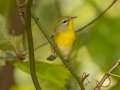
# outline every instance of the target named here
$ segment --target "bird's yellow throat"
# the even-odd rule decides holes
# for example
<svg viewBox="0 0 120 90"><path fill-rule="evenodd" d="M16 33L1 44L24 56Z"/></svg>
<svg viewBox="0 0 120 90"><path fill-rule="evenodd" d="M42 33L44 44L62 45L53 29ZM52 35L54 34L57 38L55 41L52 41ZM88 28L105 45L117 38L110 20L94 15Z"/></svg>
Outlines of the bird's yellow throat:
<svg viewBox="0 0 120 90"><path fill-rule="evenodd" d="M67 24L64 31L63 29L62 31L57 33L54 38L55 43L60 50L63 55L65 56L69 54L70 52L76 37L75 33L74 22L72 18L69 18L67 22Z"/></svg>

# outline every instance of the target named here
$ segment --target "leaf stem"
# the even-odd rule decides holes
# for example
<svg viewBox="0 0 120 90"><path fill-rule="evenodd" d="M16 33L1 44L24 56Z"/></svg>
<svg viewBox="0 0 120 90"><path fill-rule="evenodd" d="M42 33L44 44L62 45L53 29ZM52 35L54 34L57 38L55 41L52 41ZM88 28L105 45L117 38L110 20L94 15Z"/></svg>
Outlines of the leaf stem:
<svg viewBox="0 0 120 90"><path fill-rule="evenodd" d="M26 33L28 41L29 56L30 67L30 71L33 82L36 89L37 90L41 90L41 88L39 84L39 82L37 78L35 64L35 59L34 50L33 39L32 35L31 22L31 10L32 0L28 0L26 7L26 14L25 19Z"/></svg>

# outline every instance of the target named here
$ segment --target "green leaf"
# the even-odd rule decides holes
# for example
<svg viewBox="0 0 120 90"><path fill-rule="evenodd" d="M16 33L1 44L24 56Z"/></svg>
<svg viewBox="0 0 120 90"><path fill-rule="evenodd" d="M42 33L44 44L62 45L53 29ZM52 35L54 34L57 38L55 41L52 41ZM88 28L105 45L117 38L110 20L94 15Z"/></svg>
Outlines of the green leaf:
<svg viewBox="0 0 120 90"><path fill-rule="evenodd" d="M47 83L49 85L53 85L51 86L49 87L56 87L63 88L64 87L66 83L69 78L70 75L66 68L62 65L51 64L42 62L36 62L36 69L37 75L39 79L39 80L43 82L43 81ZM15 63L15 66L19 67L19 68L27 73L30 73L29 68L29 63L27 62L19 62Z"/></svg>

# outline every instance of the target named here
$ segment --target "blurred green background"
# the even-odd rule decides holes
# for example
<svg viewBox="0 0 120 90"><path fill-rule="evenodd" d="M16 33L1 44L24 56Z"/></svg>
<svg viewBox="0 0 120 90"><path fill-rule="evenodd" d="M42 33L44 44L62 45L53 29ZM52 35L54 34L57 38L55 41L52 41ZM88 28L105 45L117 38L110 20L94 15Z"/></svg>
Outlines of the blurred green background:
<svg viewBox="0 0 120 90"><path fill-rule="evenodd" d="M120 7L120 1L118 0L118 2L101 18L92 25L86 29L76 34L77 39L74 46L74 50L72 53L72 66L77 75L81 76L83 72L90 73L90 75L85 83L86 90L93 90L96 84L96 81L99 80L104 73L120 58L120 41L119 43L120 35L120 11L119 13ZM0 59L0 90L35 90L29 72L28 58L26 56L25 61L21 62L12 56L15 56L15 50L19 52L20 51L24 51L26 47L26 43L22 43L25 41L23 37L23 33L13 35L9 31L9 27L11 22L8 20L13 20L11 16L11 12L15 7L15 3L9 0L0 0L0 57L5 57ZM49 38L54 31L56 24L62 17L69 16L75 16L79 17L75 21L75 26L76 30L88 23L90 21L102 12L113 0L58 0L35 0L33 4L32 14L39 18L42 27L48 36ZM40 81L41 87L42 85L43 90L79 90L78 86L62 63L58 57L55 61L49 61L45 59L51 54L51 48L49 44L43 46L35 51L36 61L37 74ZM33 19L32 24L34 43L35 48L47 41L46 39L37 26ZM104 87L103 90L120 90L120 78L116 77L111 77L111 85L108 87ZM120 69L118 68L114 72L115 74L120 75ZM16 62L6 64L6 60L14 61ZM109 80L106 80L105 85L109 84ZM9 84L6 84L10 78L11 81ZM8 85L8 89L5 89L6 85ZM18 29L13 27L11 30ZM12 25L16 26L17 22ZM9 79L6 80L6 77L9 77ZM7 73L11 71L13 73ZM15 19L16 21L19 19ZM22 23L21 22L18 26Z"/></svg>

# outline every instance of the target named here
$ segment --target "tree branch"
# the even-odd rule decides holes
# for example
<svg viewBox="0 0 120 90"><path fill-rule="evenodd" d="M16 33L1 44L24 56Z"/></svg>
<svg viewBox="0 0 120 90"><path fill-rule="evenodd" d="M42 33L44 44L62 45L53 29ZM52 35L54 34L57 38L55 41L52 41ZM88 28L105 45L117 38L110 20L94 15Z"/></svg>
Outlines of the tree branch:
<svg viewBox="0 0 120 90"><path fill-rule="evenodd" d="M31 24L31 12L32 0L28 0L26 7L26 14L25 19L26 33L28 41L29 56L30 67L30 71L33 82L36 89L37 90L41 90L41 88L39 84L39 82L36 75L35 62L34 48L33 41L32 33Z"/></svg>
<svg viewBox="0 0 120 90"><path fill-rule="evenodd" d="M120 58L108 71L107 73L106 71L106 73L98 83L94 89L95 90L101 90L101 88L107 78L108 79L110 77L112 72L119 66L120 66Z"/></svg>
<svg viewBox="0 0 120 90"><path fill-rule="evenodd" d="M103 11L94 19L92 20L87 24L81 27L79 27L81 28L75 31L78 32L79 32L83 30L88 27L94 23L99 19L112 7L118 0L113 0L111 4Z"/></svg>

